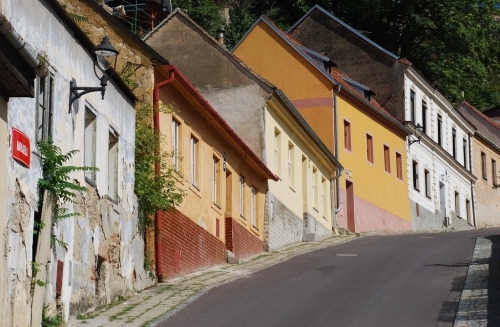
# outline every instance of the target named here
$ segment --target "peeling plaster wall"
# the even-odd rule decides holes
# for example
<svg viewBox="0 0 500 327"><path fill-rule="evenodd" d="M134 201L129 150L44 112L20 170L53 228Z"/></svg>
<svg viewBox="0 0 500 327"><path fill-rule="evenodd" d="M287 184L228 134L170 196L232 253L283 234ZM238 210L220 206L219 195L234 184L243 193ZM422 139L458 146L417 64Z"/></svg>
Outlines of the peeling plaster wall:
<svg viewBox="0 0 500 327"><path fill-rule="evenodd" d="M2 11L18 34L23 37L35 54L46 51L54 78L53 95L53 122L52 135L55 143L65 153L71 150L80 150L67 165L83 166L85 105L92 107L96 116L96 166L100 169L96 174L95 187L85 181L83 172L71 173L72 180L88 188L88 192L77 195L77 204L64 204L72 212L80 212L81 216L66 218L55 223L53 232L61 240L67 243L67 248L57 245L51 249L46 291L45 302L51 304L51 311L55 306L55 290L58 260L64 261L61 301L64 318L83 312L100 304L108 303L120 294L127 295L135 289L141 289L153 283L143 268L143 255L144 243L138 231L137 201L134 190L135 111L133 102L113 82L109 82L104 101L99 93L90 93L77 100L69 111L69 84L73 77L79 86L98 86L99 82L94 74L92 58L73 37L70 29L65 26L44 0L3 0ZM11 145L9 136L6 150L1 146L5 139L1 134L0 151L8 153L6 171L6 180L1 183L7 185L7 216L0 223L7 226L0 231L0 249L5 248L0 254L1 300L0 315L4 324L14 326L29 326L31 313L31 270L34 216L38 199L36 184L41 175L40 160L35 144L36 98L10 98L7 110L7 132L14 126L24 132L31 140L31 168L27 168L12 159L9 154ZM108 139L111 128L118 134L118 197L116 203L108 198ZM0 115L3 110L0 102Z"/></svg>

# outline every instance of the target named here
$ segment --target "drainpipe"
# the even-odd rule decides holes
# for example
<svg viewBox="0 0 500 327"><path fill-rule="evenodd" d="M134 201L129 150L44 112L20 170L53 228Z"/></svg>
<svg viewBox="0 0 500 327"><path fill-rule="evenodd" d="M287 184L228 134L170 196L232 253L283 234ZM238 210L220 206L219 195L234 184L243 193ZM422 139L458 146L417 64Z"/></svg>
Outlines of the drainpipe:
<svg viewBox="0 0 500 327"><path fill-rule="evenodd" d="M332 90L333 99L334 121L334 128L335 132L334 139L334 147L335 157L339 162L338 139L338 122L337 99L337 95L340 91L342 86L339 82L337 90ZM333 213L333 222L335 230L337 225L337 213L341 210L340 203L340 186L338 178L341 176L341 171L338 167L337 170L336 177L331 180L333 181L335 180L336 193L333 189L334 187L333 183L331 186L332 188L332 194L335 193L336 199L335 201L332 201Z"/></svg>
<svg viewBox="0 0 500 327"><path fill-rule="evenodd" d="M170 83L174 80L175 74L177 67L172 65L167 65L166 68L170 71L170 75L168 79L159 83L155 84L153 94L154 113L153 117L154 125L154 129L155 133L160 133L160 126L159 103L159 90L164 86ZM159 234L160 216L160 211L158 210L155 214L155 257L156 269L159 281L162 281L163 277L162 267L161 262L161 247ZM157 160L155 163L155 174L160 177L160 162ZM160 144L156 150L156 155L159 155L160 151Z"/></svg>
<svg viewBox="0 0 500 327"><path fill-rule="evenodd" d="M14 29L12 26L4 16L0 14L0 32L11 44L28 64L33 70L39 66L39 61L33 53L28 47L28 45L18 33Z"/></svg>

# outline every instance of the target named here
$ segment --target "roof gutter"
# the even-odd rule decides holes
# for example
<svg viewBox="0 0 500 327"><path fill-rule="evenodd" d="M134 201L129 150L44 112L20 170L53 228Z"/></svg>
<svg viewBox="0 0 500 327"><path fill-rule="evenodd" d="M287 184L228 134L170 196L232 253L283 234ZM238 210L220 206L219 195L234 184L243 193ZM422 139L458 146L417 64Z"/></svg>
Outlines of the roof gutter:
<svg viewBox="0 0 500 327"><path fill-rule="evenodd" d="M28 43L16 32L8 20L4 16L0 14L0 32L12 45L21 56L28 64L33 70L39 66L39 61L33 53L28 47Z"/></svg>
<svg viewBox="0 0 500 327"><path fill-rule="evenodd" d="M176 71L178 67L171 65L167 65L167 69L170 71L170 75L168 79L159 83L155 84L153 92L153 102L154 106L153 110L154 132L158 135L160 131L159 90L166 85L174 81ZM163 280L163 275L161 257L161 247L159 234L161 229L159 228L161 221L160 211L158 210L155 214L155 258L156 270L159 281L162 282ZM156 176L160 176L161 168L160 161L156 159L155 164L155 172ZM155 151L155 155L159 156L160 152L160 146L159 144Z"/></svg>

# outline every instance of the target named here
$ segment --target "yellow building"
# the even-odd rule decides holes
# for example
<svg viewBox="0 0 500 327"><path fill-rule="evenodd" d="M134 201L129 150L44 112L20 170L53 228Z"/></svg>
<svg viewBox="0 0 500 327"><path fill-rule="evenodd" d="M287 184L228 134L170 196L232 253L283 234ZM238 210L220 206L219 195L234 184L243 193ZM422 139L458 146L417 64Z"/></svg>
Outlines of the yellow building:
<svg viewBox="0 0 500 327"><path fill-rule="evenodd" d="M474 175L478 178L475 184L473 201L474 199L475 226L480 227L487 227L500 226L500 188L494 189L493 185L500 184L499 176L500 162L500 125L465 101L457 109L476 129L473 139L473 143L472 166Z"/></svg>
<svg viewBox="0 0 500 327"><path fill-rule="evenodd" d="M265 17L261 16L232 52L252 69L284 91L293 104L325 144L336 156L345 168L343 176L339 180L337 224L356 232L387 230L411 230L411 221L407 181L406 152L406 138L408 131L371 98L372 93L369 88L356 82L334 70L335 63L327 57L304 47L294 40ZM335 134L335 126L338 126L338 138Z"/></svg>
<svg viewBox="0 0 500 327"><path fill-rule="evenodd" d="M169 162L173 169L176 182L185 192L184 200L175 210L161 213L157 223L159 234L157 243L158 273L164 279L188 273L203 267L225 262L226 258L225 250L230 250L238 259L263 252L264 209L267 179L278 179L234 132L175 66L158 66L155 73L156 84L154 98L156 105L169 105L174 108L174 113L159 113L159 128L165 139L162 146L166 153L170 153Z"/></svg>
<svg viewBox="0 0 500 327"><path fill-rule="evenodd" d="M231 127L260 158L272 172L280 178L276 181L268 180L264 218L264 246L266 250L274 250L286 245L306 240L315 240L332 234L333 204L332 182L341 166L293 105L280 90L247 67L220 43L208 34L182 11L177 9L150 34L145 39L147 44L174 63L218 113L224 118Z"/></svg>

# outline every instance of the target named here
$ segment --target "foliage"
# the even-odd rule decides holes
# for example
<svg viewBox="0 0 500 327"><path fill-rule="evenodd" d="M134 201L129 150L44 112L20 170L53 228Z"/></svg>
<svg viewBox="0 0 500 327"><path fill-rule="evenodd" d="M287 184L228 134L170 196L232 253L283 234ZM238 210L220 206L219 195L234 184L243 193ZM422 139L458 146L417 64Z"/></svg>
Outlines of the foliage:
<svg viewBox="0 0 500 327"><path fill-rule="evenodd" d="M220 30L224 28L224 20L221 14L222 7L217 4L217 1L211 0L172 0L172 7L175 8L179 7L191 17L195 21L201 26L211 35L215 37Z"/></svg>
<svg viewBox="0 0 500 327"><path fill-rule="evenodd" d="M121 72L119 72L120 77L122 78L125 83L130 89L132 91L133 91L138 87L138 83L134 81L134 77L136 76L134 67L136 66L132 63L128 62L123 65Z"/></svg>
<svg viewBox="0 0 500 327"><path fill-rule="evenodd" d="M42 315L42 319L41 326L44 327L54 327L63 326L63 320L62 315L60 312L56 315L52 317L47 316L47 313L48 305L43 306Z"/></svg>
<svg viewBox="0 0 500 327"><path fill-rule="evenodd" d="M73 199L77 196L75 192L86 191L86 188L70 181L70 173L76 171L99 170L94 167L63 166L78 151L72 150L65 154L62 153L60 148L55 145L50 136L47 140L39 140L37 144L41 154L42 164L42 175L37 184L40 196L39 204L39 208L42 208L43 196L44 191L47 190L53 194L56 199L54 206L54 215L57 220L80 215L79 213L69 213L67 208L61 207L65 202L76 203ZM56 244L66 247L66 243L60 240L53 234L51 236L51 247ZM44 225L42 222L35 220L34 229L36 234Z"/></svg>
<svg viewBox="0 0 500 327"><path fill-rule="evenodd" d="M162 135L154 131L152 119L153 110L166 113L172 112L172 107L162 106L159 108L152 108L152 106L146 103L141 103L136 110L136 132L135 177L135 191L138 197L140 212L140 219L143 226L147 227L152 225L152 221L150 217L158 210L166 211L174 209L174 207L182 202L184 194L183 190L176 185L176 180L173 175L178 173L168 164L166 159L169 155L164 151L157 152L164 139ZM157 162L160 164L160 174L156 175L155 170L155 166Z"/></svg>
<svg viewBox="0 0 500 327"><path fill-rule="evenodd" d="M500 104L500 23L494 19L500 15L500 7L497 0L415 0L409 1L387 0L361 0L357 1L345 0L286 0L282 1L228 0L220 2L212 0L186 1L176 1L193 19L213 36L217 33L215 26L220 22L216 19L216 2L230 9L230 23L225 27L226 35L225 44L231 49L244 35L260 15L266 15L282 29L287 30L316 3L388 50L411 61L446 97L456 104L463 100L462 90L467 101L482 110Z"/></svg>

